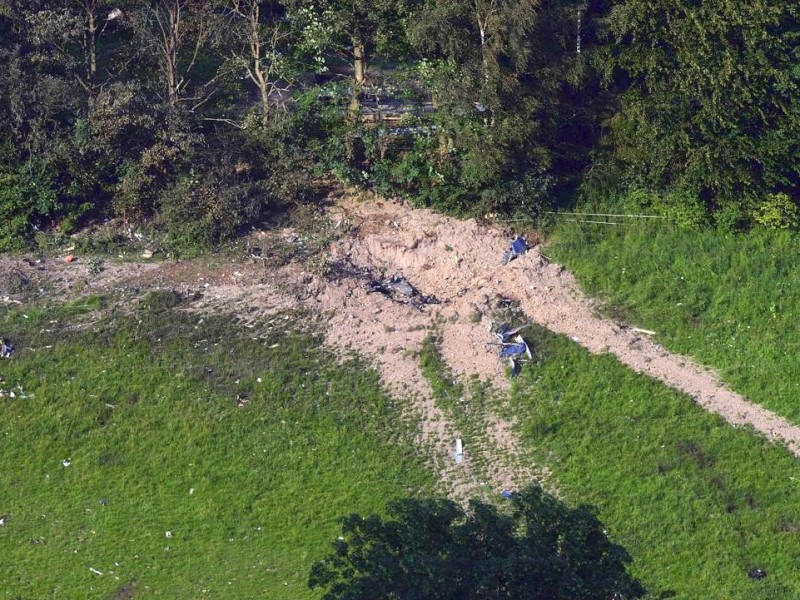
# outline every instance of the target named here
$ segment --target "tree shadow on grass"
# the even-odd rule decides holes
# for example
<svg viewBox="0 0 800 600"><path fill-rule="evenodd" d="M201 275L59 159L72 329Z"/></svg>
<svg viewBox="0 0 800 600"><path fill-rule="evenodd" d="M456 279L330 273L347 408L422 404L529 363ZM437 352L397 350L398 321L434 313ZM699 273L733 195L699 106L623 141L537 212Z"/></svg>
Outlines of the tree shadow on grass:
<svg viewBox="0 0 800 600"><path fill-rule="evenodd" d="M324 600L352 600L385 598L454 600L471 599L628 599L644 597L645 588L626 571L631 558L624 548L610 541L592 509L586 506L570 508L537 486L531 486L510 496L507 505L498 507L474 500L466 511L453 502L445 499L424 500L407 499L390 503L386 519L375 515L364 518L355 514L342 518L342 535L333 543L333 551L310 569L309 587L325 589Z"/></svg>

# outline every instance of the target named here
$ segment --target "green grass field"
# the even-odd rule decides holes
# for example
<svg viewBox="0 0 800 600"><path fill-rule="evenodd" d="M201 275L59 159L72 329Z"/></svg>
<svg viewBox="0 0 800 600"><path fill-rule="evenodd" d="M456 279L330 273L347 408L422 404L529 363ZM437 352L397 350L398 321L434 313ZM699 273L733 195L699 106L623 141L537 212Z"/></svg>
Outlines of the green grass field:
<svg viewBox="0 0 800 600"><path fill-rule="evenodd" d="M634 559L631 572L645 584L652 598L776 599L800 597L800 464L783 448L770 444L747 430L733 428L719 418L703 411L689 398L621 365L610 355L592 355L573 342L534 326L524 332L537 357L537 363L527 365L514 385L510 409L518 420L523 449L535 456L537 468L547 467L560 497L571 506L584 503L595 506L613 541L624 546ZM457 386L429 341L421 359L440 406L468 430L463 420L478 416L449 400ZM752 569L766 570L767 578L759 581L747 576Z"/></svg>
<svg viewBox="0 0 800 600"><path fill-rule="evenodd" d="M339 532L338 515L381 512L389 499L430 492L433 480L410 442L398 407L381 392L375 373L354 360L340 366L320 349L311 333L298 333L290 319L279 318L263 339L224 318L187 314L174 310L144 310L132 316L113 315L89 326L100 301L92 299L57 310L26 309L0 313L0 332L14 340L19 352L11 359L0 361L1 388L15 392L15 398L0 398L0 451L3 472L0 485L0 515L7 518L0 530L0 598L89 598L138 597L315 598L305 585L310 565L325 553ZM84 322L83 328L68 327L65 320Z"/></svg>
<svg viewBox="0 0 800 600"><path fill-rule="evenodd" d="M1 388L17 397L0 397L0 514L1 598L199 598L316 598L305 586L309 569L339 533L338 515L381 513L389 499L432 494L434 480L412 443L399 407L382 393L375 373L356 360L340 365L319 348L313 329L298 328L296 315L282 315L251 329L223 317L188 313L167 293L152 293L133 314L124 314L96 296L55 308L0 309L0 333L14 340L19 353L0 363ZM509 408L517 418L524 453L535 457L566 504L594 504L612 539L633 555L632 573L658 598L782 599L800 597L800 464L785 450L701 410L690 399L620 365L613 357L592 355L567 339L532 326L525 334L538 358L515 383ZM639 325L656 329L662 342L718 367L732 384L766 406L793 417L792 392L799 383L792 370L793 316L800 299L789 284L798 269L790 259L796 243L781 234L726 238L641 229L583 237L576 231L562 231L556 255L577 269L582 282ZM431 336L418 357L440 405L466 435L481 438L485 410L510 410L492 392L474 381L455 383ZM764 569L768 577L759 581L747 577L751 569Z"/></svg>
<svg viewBox="0 0 800 600"><path fill-rule="evenodd" d="M580 284L587 292L604 298L613 312L638 325L658 332L658 340L671 350L691 355L704 364L714 367L731 386L754 401L800 424L800 301L800 240L784 232L756 232L746 235L724 235L714 231L691 232L659 224L599 228L590 226L560 228L549 251L575 273Z"/></svg>
<svg viewBox="0 0 800 600"><path fill-rule="evenodd" d="M593 355L567 339L534 327L528 337L541 361L524 369L515 387L511 405L521 424L525 441L538 453L540 461L551 469L560 493L567 502L595 504L614 541L623 545L635 559L632 573L643 581L653 597L741 599L800 598L800 465L788 451L703 411L688 397L625 368L609 355ZM748 570L765 569L768 578L758 581L748 578Z"/></svg>

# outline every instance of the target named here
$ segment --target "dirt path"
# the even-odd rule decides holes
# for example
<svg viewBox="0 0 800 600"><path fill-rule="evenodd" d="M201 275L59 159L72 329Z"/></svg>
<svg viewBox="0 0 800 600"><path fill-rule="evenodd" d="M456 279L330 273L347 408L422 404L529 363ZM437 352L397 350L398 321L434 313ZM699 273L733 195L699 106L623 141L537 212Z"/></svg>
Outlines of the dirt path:
<svg viewBox="0 0 800 600"><path fill-rule="evenodd" d="M375 227L360 239L352 240L346 252L365 262L384 265L388 271L397 270L423 290L452 301L442 312L446 316L458 316L458 321L444 327L445 359L460 374L477 373L502 388L508 384L493 352L486 352L479 343L485 338L486 324L474 325L462 317L484 310L497 295L517 299L528 318L554 331L569 336L593 353L609 352L636 372L644 373L693 397L704 409L718 414L734 425L750 425L769 439L785 443L795 455L800 457L800 428L729 389L716 374L684 356L668 352L636 330L596 316L596 303L578 290L572 275L559 265L549 263L536 248L506 266L502 266L500 258L511 238L497 229L470 221L459 221L422 210L411 212L398 204L385 203L380 206L355 206L350 209L367 223L385 223L383 228Z"/></svg>
<svg viewBox="0 0 800 600"><path fill-rule="evenodd" d="M49 285L59 294L113 293L134 299L151 288L162 287L203 294L196 307L252 318L301 305L324 317L327 343L342 354L353 351L372 359L391 393L410 400L421 422L420 441L429 451L447 492L461 500L481 490L516 489L543 473L528 461L509 423L492 414L485 414L485 440L465 439L434 401L432 390L420 371L417 355L426 337L434 330L442 337L441 354L459 380L475 375L501 392L510 386L489 336L490 314L499 297L515 299L526 316L556 332L565 334L594 353L611 352L623 363L693 397L704 409L719 414L734 425L750 425L769 439L784 443L800 458L800 428L730 391L716 376L685 357L667 352L643 335L609 320L595 317L595 304L577 290L573 277L557 264L549 264L536 248L504 267L501 263L502 252L511 241L507 232L473 221L461 221L387 201L356 202L344 198L329 209L332 222L354 226L329 247L328 278L310 274L295 263L279 268L266 268L262 261L211 265L199 261L109 264L100 276L90 276L85 265L49 260L44 266L0 256L0 302L4 296L2 275L17 269L37 286ZM424 294L434 294L443 304L426 306L421 310L391 301L380 293L369 293L366 274L402 275ZM453 457L456 437L464 441L463 462L456 464ZM476 469L478 462L491 468Z"/></svg>

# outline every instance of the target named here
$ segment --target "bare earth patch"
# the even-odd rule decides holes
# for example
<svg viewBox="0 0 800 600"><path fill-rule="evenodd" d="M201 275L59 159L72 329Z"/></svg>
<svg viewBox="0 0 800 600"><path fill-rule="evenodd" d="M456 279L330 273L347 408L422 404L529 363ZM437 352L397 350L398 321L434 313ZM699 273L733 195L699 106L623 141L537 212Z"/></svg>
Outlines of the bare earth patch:
<svg viewBox="0 0 800 600"><path fill-rule="evenodd" d="M693 397L704 409L718 414L734 425L750 425L769 439L784 443L800 458L800 428L728 389L713 373L683 356L669 353L640 332L596 315L596 304L579 292L571 274L542 256L537 247L503 267L501 257L511 238L506 231L472 220L462 221L389 201L356 202L345 197L329 208L332 222L355 225L330 245L327 258L328 277L308 273L297 263L271 268L269 255L258 261L210 264L206 261L127 263L108 263L100 275L91 275L82 260L68 265L53 257L43 263L0 256L0 273L23 273L34 289L45 288L68 297L96 293L122 293L133 300L146 291L163 287L200 297L193 307L232 314L246 322L276 311L301 307L323 316L327 344L344 355L352 351L372 359L388 389L396 396L410 400L421 422L420 441L430 452L445 490L460 501L482 490L516 489L544 474L529 463L513 431L513 424L491 414L485 415L486 443L479 444L464 438L436 403L429 385L420 372L418 354L426 337L434 330L442 337L442 357L461 381L475 375L501 393L510 388L503 365L497 359L496 348L487 344L492 310L500 297L515 300L526 317L575 341L595 353L611 352L623 363ZM368 275L402 275L423 294L433 294L442 303L415 308L368 290ZM459 465L453 459L456 437L464 440L464 458ZM14 301L14 291L0 289L0 301ZM490 469L476 469L477 454Z"/></svg>

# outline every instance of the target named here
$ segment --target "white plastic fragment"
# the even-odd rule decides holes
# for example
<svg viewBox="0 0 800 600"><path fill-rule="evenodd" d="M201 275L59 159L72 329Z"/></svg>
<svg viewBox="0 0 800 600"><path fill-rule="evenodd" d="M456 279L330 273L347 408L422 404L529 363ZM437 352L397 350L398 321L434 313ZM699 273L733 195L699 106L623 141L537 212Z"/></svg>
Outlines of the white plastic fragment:
<svg viewBox="0 0 800 600"><path fill-rule="evenodd" d="M460 464L462 462L463 454L463 448L462 441L459 437L456 440L454 457L456 464Z"/></svg>

